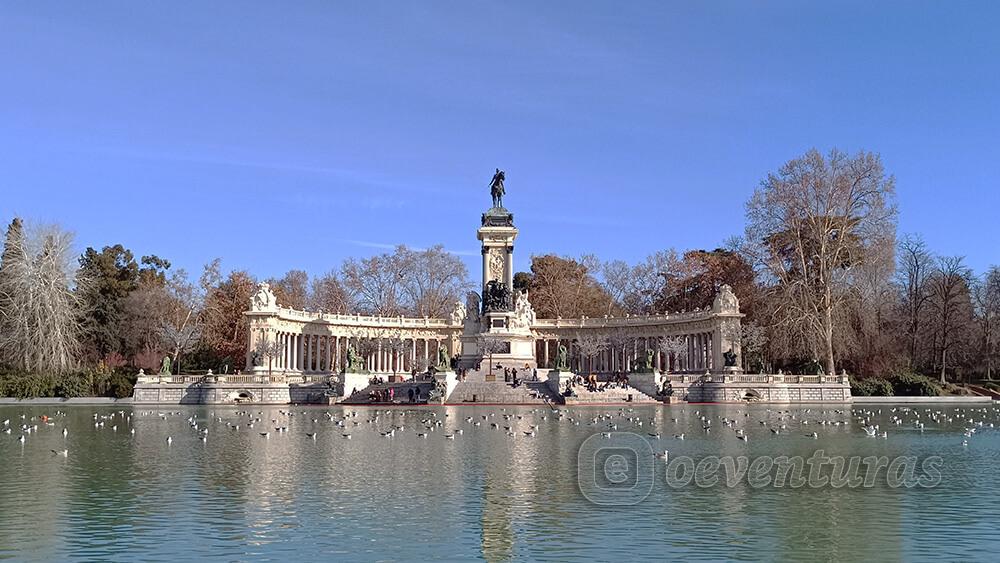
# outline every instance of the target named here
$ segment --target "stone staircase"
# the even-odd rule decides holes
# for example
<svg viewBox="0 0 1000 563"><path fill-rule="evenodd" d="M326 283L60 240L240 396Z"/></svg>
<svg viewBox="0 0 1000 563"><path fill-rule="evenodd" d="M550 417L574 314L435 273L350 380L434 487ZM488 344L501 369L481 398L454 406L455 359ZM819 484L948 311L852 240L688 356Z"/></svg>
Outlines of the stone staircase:
<svg viewBox="0 0 1000 563"><path fill-rule="evenodd" d="M577 385L574 389L575 395L571 397L561 397L565 404L569 405L578 404L585 404L604 403L615 404L619 403L624 404L657 404L663 402L635 388L630 386L626 388L613 388L602 391L591 392L581 385ZM631 402L628 401L631 395Z"/></svg>
<svg viewBox="0 0 1000 563"><path fill-rule="evenodd" d="M459 382L447 400L448 404L474 404L478 403L501 404L551 404L558 403L559 399L548 387L544 382L526 382L515 388L501 381L497 382L473 381L468 380Z"/></svg>

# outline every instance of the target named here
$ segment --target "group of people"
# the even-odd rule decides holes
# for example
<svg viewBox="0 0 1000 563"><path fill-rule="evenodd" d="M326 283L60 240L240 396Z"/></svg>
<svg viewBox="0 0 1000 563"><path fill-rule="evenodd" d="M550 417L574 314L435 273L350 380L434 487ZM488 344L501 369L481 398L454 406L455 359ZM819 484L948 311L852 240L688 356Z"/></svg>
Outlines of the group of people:
<svg viewBox="0 0 1000 563"><path fill-rule="evenodd" d="M387 387L389 388L371 390L368 395L369 402L374 403L392 403L395 399L395 387ZM407 389L407 399L409 403L417 403L421 401L421 393L419 387L410 385Z"/></svg>
<svg viewBox="0 0 1000 563"><path fill-rule="evenodd" d="M519 377L519 373L517 367L504 367L501 363L497 363L496 368L498 371L502 369L504 374L504 381L516 388L522 384L524 380ZM537 367L533 370L529 364L525 364L521 372L522 373L526 373L531 372L531 381L538 381Z"/></svg>
<svg viewBox="0 0 1000 563"><path fill-rule="evenodd" d="M629 378L626 372L615 372L607 381L599 382L596 373L591 373L585 377L581 375L577 374L566 384L566 388L563 392L564 396L571 396L576 393L573 388L579 385L585 387L588 392L599 392L617 388L625 389L629 389Z"/></svg>

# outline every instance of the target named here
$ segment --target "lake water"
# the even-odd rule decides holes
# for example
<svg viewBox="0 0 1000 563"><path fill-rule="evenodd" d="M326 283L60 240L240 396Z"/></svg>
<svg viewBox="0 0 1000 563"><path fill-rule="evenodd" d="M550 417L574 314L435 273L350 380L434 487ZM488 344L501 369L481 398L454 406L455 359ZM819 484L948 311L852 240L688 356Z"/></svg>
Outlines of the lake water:
<svg viewBox="0 0 1000 563"><path fill-rule="evenodd" d="M860 418L875 407L849 409L682 405L661 407L563 409L561 417L548 409L464 407L423 408L247 408L250 417L231 408L0 407L0 420L9 419L13 432L0 435L0 559L173 561L206 558L229 560L390 560L477 559L630 560L634 559L989 560L1000 547L997 500L1000 483L1000 428L997 408L920 407L905 411L884 406L870 418L888 437L868 438ZM881 477L869 487L751 486L747 481L706 487L668 483L666 474L675 461L687 457L696 463L708 456L810 456L819 448L828 455L940 457L940 482L928 487L892 487ZM638 450L634 472L651 467L650 491L617 504L578 482L578 454L602 440L610 447ZM38 425L21 443L21 424ZM192 417L207 433L205 442L188 420ZM668 462L647 456L669 449ZM404 426L389 438L381 434L396 426ZM37 420L42 414L53 418L51 426ZM968 438L964 428L983 424Z"/></svg>

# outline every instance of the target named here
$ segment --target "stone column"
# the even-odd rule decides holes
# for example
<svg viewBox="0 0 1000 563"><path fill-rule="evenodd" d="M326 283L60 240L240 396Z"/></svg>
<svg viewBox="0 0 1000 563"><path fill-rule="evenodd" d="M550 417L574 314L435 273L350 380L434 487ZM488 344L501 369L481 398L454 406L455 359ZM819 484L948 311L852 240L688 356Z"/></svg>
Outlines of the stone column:
<svg viewBox="0 0 1000 563"><path fill-rule="evenodd" d="M424 360L428 362L429 365L429 339L423 339L424 356Z"/></svg>
<svg viewBox="0 0 1000 563"><path fill-rule="evenodd" d="M504 282L509 290L513 291L513 246L511 245L506 248L506 259L505 278Z"/></svg>
<svg viewBox="0 0 1000 563"><path fill-rule="evenodd" d="M547 368L551 367L549 360L549 339L543 339L544 352L543 357L544 355L544 366Z"/></svg>
<svg viewBox="0 0 1000 563"><path fill-rule="evenodd" d="M485 296L485 290L486 284L490 281L488 277L489 273L489 269L488 260L489 254L488 252L489 248L484 244L482 247L482 275L481 279L482 281L482 285L480 294Z"/></svg>
<svg viewBox="0 0 1000 563"><path fill-rule="evenodd" d="M326 371L332 371L332 337L328 336L325 337L326 351Z"/></svg>

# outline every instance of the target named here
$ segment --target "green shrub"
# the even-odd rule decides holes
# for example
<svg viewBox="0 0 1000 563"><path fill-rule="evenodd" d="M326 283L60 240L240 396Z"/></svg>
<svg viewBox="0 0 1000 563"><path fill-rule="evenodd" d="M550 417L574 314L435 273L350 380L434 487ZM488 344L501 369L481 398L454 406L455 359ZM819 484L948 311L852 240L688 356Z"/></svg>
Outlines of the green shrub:
<svg viewBox="0 0 1000 563"><path fill-rule="evenodd" d="M873 377L860 380L851 379L851 394L857 396L894 396L894 387L890 382L882 378Z"/></svg>
<svg viewBox="0 0 1000 563"><path fill-rule="evenodd" d="M89 376L83 373L69 374L61 376L57 379L54 390L54 395L62 397L69 398L89 396L92 392L92 386Z"/></svg>
<svg viewBox="0 0 1000 563"><path fill-rule="evenodd" d="M135 381L132 377L119 373L114 373L110 379L108 387L108 394L113 397L121 399L133 396L132 395Z"/></svg>
<svg viewBox="0 0 1000 563"><path fill-rule="evenodd" d="M56 382L54 377L47 375L39 375L31 374L15 373L0 375L0 396L13 397L21 399L39 397L52 397L56 396L55 389Z"/></svg>
<svg viewBox="0 0 1000 563"><path fill-rule="evenodd" d="M895 394L899 396L938 396L942 393L939 385L929 378L918 374L906 373L896 375L892 379L892 384Z"/></svg>

